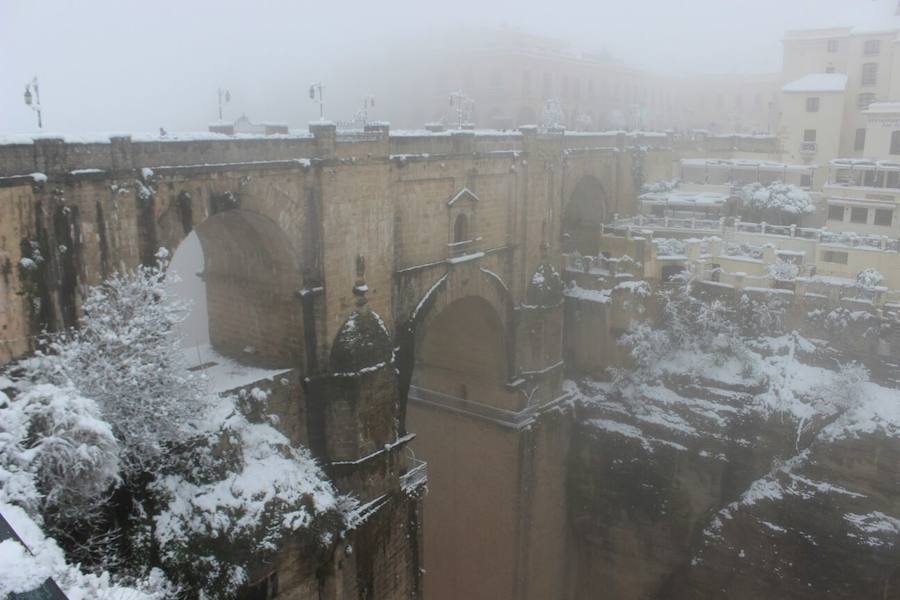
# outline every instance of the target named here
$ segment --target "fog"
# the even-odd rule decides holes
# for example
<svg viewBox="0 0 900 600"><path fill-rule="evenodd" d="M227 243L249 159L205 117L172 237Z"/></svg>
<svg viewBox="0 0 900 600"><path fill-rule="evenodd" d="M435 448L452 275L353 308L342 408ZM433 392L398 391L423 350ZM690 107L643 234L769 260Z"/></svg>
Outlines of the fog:
<svg viewBox="0 0 900 600"><path fill-rule="evenodd" d="M459 2L440 4L409 0L357 2L243 2L224 0L134 2L130 1L0 0L0 133L35 131L37 121L22 99L25 83L38 75L46 132L200 130L217 117L216 91L220 86L231 90L233 100L225 108L226 120L245 114L256 120L281 121L300 128L317 115L317 106L306 96L310 82L324 82L329 119L349 119L363 97L391 75L403 77L395 66L420 55L438 39L452 41L458 31L501 27L561 38L589 51L606 52L630 66L670 73L774 72L780 69L781 41L785 29L842 23L873 6L872 0L633 0L628 2L605 0ZM369 116L382 119L385 111L382 103Z"/></svg>

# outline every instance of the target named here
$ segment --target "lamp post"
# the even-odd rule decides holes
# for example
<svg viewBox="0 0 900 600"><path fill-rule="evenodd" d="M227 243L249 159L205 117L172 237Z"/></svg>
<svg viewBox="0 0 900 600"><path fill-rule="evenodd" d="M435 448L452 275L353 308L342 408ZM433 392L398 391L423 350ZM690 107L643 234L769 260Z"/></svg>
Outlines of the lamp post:
<svg viewBox="0 0 900 600"><path fill-rule="evenodd" d="M450 94L449 100L450 106L456 108L457 118L457 128L461 130L464 122L464 117L467 121L470 117L471 111L474 106L474 100L468 97L462 92L462 91L458 91Z"/></svg>
<svg viewBox="0 0 900 600"><path fill-rule="evenodd" d="M42 116L38 81L36 75L31 82L26 83L24 95L25 104L37 113L38 126L42 130Z"/></svg>
<svg viewBox="0 0 900 600"><path fill-rule="evenodd" d="M375 107L375 97L372 95L368 95L363 98L363 105L361 110L357 114L356 120L361 121L364 126L368 123L368 109Z"/></svg>
<svg viewBox="0 0 900 600"><path fill-rule="evenodd" d="M218 117L219 121L223 121L223 105L229 103L231 99L231 95L229 90L220 88L217 90L218 100Z"/></svg>
<svg viewBox="0 0 900 600"><path fill-rule="evenodd" d="M318 100L320 112L319 121L325 121L324 110L325 105L323 96L324 86L321 82L310 84L309 93L310 99L315 101L318 94Z"/></svg>

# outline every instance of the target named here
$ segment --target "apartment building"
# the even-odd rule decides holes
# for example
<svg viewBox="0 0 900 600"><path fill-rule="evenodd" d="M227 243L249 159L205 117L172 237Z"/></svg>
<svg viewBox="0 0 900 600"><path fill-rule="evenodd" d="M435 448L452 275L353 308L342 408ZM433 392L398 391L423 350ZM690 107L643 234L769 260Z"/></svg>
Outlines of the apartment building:
<svg viewBox="0 0 900 600"><path fill-rule="evenodd" d="M783 139L784 151L788 160L801 160L826 164L836 157L864 157L866 149L866 112L872 104L900 98L900 4L893 0L879 0L860 4L859 24L842 27L789 31L784 36L782 104L779 131Z"/></svg>

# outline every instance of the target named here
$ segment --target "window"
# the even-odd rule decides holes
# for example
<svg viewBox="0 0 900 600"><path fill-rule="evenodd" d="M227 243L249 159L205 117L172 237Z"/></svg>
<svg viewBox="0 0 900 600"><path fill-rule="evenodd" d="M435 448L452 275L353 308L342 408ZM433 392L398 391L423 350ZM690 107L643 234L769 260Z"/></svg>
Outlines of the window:
<svg viewBox="0 0 900 600"><path fill-rule="evenodd" d="M881 41L876 39L877 40L868 40L864 42L863 53L866 56L874 56L880 54L881 45Z"/></svg>
<svg viewBox="0 0 900 600"><path fill-rule="evenodd" d="M827 52L832 53L836 53L838 50L838 40L833 39L829 39L828 41L827 39Z"/></svg>
<svg viewBox="0 0 900 600"><path fill-rule="evenodd" d="M851 210L850 220L852 223L863 224L867 223L868 209L863 207L852 207Z"/></svg>
<svg viewBox="0 0 900 600"><path fill-rule="evenodd" d="M803 142L815 143L817 137L815 129L805 129L803 133Z"/></svg>
<svg viewBox="0 0 900 600"><path fill-rule="evenodd" d="M874 219L874 225L881 226L885 226L889 227L892 225L893 209L876 209Z"/></svg>
<svg viewBox="0 0 900 600"><path fill-rule="evenodd" d="M873 86L877 84L877 77L878 63L865 63L862 67L862 71L861 84L865 86Z"/></svg>
<svg viewBox="0 0 900 600"><path fill-rule="evenodd" d="M454 223L454 243L461 243L469 240L468 235L468 228L467 217L463 214L459 214Z"/></svg>
<svg viewBox="0 0 900 600"><path fill-rule="evenodd" d="M896 171L888 171L886 176L886 180L885 187L892 188L900 188L900 172Z"/></svg>
<svg viewBox="0 0 900 600"><path fill-rule="evenodd" d="M826 67L825 72L828 73L835 73L835 68L833 64L829 63Z"/></svg>
<svg viewBox="0 0 900 600"><path fill-rule="evenodd" d="M862 93L858 95L857 102L857 108L860 110L864 110L868 109L871 104L875 102L875 94L871 93Z"/></svg>
<svg viewBox="0 0 900 600"><path fill-rule="evenodd" d="M900 155L900 131L894 131L891 135L890 150L890 154L895 155Z"/></svg>
<svg viewBox="0 0 900 600"><path fill-rule="evenodd" d="M866 128L858 128L855 132L854 147L854 151L863 151L865 146L866 132Z"/></svg>
<svg viewBox="0 0 900 600"><path fill-rule="evenodd" d="M812 176L807 174L803 175L801 175L801 181L800 183L801 187L810 188L812 185Z"/></svg>
<svg viewBox="0 0 900 600"><path fill-rule="evenodd" d="M822 261L825 262L840 264L847 264L848 260L848 252L828 251L823 251L822 256Z"/></svg>
<svg viewBox="0 0 900 600"><path fill-rule="evenodd" d="M828 205L828 214L827 219L830 221L843 221L844 215L844 207L840 205Z"/></svg>
<svg viewBox="0 0 900 600"><path fill-rule="evenodd" d="M807 97L806 100L806 112L819 112L819 105L820 101L819 97Z"/></svg>

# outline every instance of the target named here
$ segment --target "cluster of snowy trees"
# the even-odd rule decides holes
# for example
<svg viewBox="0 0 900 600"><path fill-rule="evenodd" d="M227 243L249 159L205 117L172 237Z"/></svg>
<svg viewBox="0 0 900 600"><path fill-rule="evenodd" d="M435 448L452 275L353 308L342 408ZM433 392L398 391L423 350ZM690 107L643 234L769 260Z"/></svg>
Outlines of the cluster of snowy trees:
<svg viewBox="0 0 900 600"><path fill-rule="evenodd" d="M352 500L338 496L305 449L295 447L265 420L254 422L250 415L264 414L267 394L258 389L237 398L208 397L199 378L186 370L176 327L186 314L185 307L166 295L166 254L162 252L157 265L114 276L88 293L80 328L48 337L44 350L10 367L0 379L0 510L10 520L31 553L12 540L3 541L0 555L24 575L0 585L0 594L27 591L52 576L72 598L160 598L178 595L229 598L247 581L247 566L271 556L284 535L306 535L311 546L332 544L344 526Z"/></svg>
<svg viewBox="0 0 900 600"><path fill-rule="evenodd" d="M655 385L669 376L687 376L695 378L736 379L764 387L758 398L766 409L802 414L808 410L817 414L832 415L848 410L860 403L869 375L865 367L854 362L839 365L830 380L804 394L795 393L784 382L797 367L797 354L812 354L816 347L796 333L785 330L786 303L776 295L759 299L744 295L737 305L702 296L688 277L674 288L660 292L661 312L654 322L635 321L619 341L629 349L634 368L613 370L613 387L628 396L640 398L635 391L646 385Z"/></svg>
<svg viewBox="0 0 900 600"><path fill-rule="evenodd" d="M742 217L752 220L763 220L778 225L798 224L802 215L814 212L815 208L809 193L798 186L777 181L766 185L756 182L745 185L740 188L738 195L741 201L743 212Z"/></svg>

